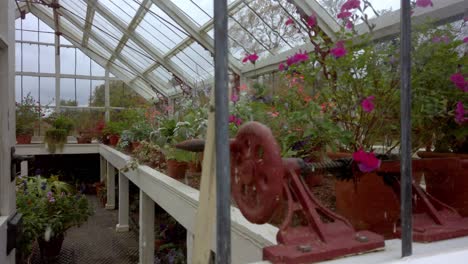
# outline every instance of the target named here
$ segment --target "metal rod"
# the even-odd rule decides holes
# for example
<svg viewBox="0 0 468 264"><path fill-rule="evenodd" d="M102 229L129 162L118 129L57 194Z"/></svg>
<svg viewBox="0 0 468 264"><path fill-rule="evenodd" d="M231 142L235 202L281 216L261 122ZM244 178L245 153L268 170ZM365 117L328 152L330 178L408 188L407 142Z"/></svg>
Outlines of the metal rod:
<svg viewBox="0 0 468 264"><path fill-rule="evenodd" d="M404 257L412 255L412 194L411 141L411 5L409 0L401 0L401 87L401 195L401 200L400 207L401 211L402 253L402 257Z"/></svg>
<svg viewBox="0 0 468 264"><path fill-rule="evenodd" d="M214 57L215 67L215 125L216 131L215 135L216 153L216 193L217 197L216 204L217 227L216 244L216 263L221 264L231 264L231 242L230 199L230 157L228 127L228 117L229 113L228 102L228 19L227 0L214 0L214 15L215 53Z"/></svg>

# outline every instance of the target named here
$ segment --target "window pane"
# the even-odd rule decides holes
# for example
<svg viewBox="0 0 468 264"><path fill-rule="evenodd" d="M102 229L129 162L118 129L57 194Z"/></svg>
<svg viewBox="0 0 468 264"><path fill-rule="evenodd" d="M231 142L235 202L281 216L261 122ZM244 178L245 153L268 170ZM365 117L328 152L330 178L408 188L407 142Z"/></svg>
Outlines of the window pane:
<svg viewBox="0 0 468 264"><path fill-rule="evenodd" d="M72 102L76 102L75 97L75 79L63 78L61 78L60 83L60 101L63 106L64 102L69 104Z"/></svg>
<svg viewBox="0 0 468 264"><path fill-rule="evenodd" d="M76 74L79 75L84 75L89 76L90 74L91 61L89 57L88 57L82 52L78 49L75 51L77 52L76 57L77 58L76 63Z"/></svg>
<svg viewBox="0 0 468 264"><path fill-rule="evenodd" d="M39 77L23 76L23 98L27 96L29 94L35 99L33 100L39 101Z"/></svg>
<svg viewBox="0 0 468 264"><path fill-rule="evenodd" d="M40 101L41 105L54 106L55 106L55 78L44 77L40 77Z"/></svg>
<svg viewBox="0 0 468 264"><path fill-rule="evenodd" d="M75 48L62 48L64 47L60 48L61 52L60 56L61 66L61 73L64 74L75 74Z"/></svg>
<svg viewBox="0 0 468 264"><path fill-rule="evenodd" d="M21 76L15 76L15 99L17 103L21 103L22 97L22 80Z"/></svg>
<svg viewBox="0 0 468 264"><path fill-rule="evenodd" d="M104 94L105 90L105 81L101 81L93 80L92 83L92 93L91 104L89 105L96 106L105 106Z"/></svg>
<svg viewBox="0 0 468 264"><path fill-rule="evenodd" d="M38 45L23 44L23 71L28 72L38 72L38 53L39 55L38 49Z"/></svg>
<svg viewBox="0 0 468 264"><path fill-rule="evenodd" d="M105 69L99 65L99 64L92 60L91 61L91 65L92 69L91 72L92 76L105 76Z"/></svg>
<svg viewBox="0 0 468 264"><path fill-rule="evenodd" d="M91 85L91 80L83 80L77 79L76 82L76 87L77 101L79 106L89 106L90 95Z"/></svg>
<svg viewBox="0 0 468 264"><path fill-rule="evenodd" d="M18 43L16 43L15 46L15 70L17 71L21 71L22 65L21 52L21 48L22 44Z"/></svg>
<svg viewBox="0 0 468 264"><path fill-rule="evenodd" d="M40 72L45 73L55 73L55 47L53 46L47 46L41 45L40 48Z"/></svg>

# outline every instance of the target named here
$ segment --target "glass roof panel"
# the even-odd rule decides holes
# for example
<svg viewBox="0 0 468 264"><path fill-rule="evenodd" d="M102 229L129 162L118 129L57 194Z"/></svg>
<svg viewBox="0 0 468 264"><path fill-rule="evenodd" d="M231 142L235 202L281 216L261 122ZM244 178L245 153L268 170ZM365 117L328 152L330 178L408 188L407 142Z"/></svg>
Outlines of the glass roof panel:
<svg viewBox="0 0 468 264"><path fill-rule="evenodd" d="M154 76L166 82L170 82L172 79L173 75L163 67L158 67L158 68L149 74L149 76Z"/></svg>
<svg viewBox="0 0 468 264"><path fill-rule="evenodd" d="M103 59L108 60L111 56L110 52L109 52L101 47L97 42L92 39L89 39L88 44L90 53L91 53Z"/></svg>
<svg viewBox="0 0 468 264"><path fill-rule="evenodd" d="M123 36L123 32L118 29L101 15L97 12L96 11L93 23L92 30L95 33L102 39L107 40L111 45L112 49L116 48L118 43L122 37Z"/></svg>
<svg viewBox="0 0 468 264"><path fill-rule="evenodd" d="M77 19L80 23L84 23L84 22L86 18L86 14L87 4L82 1L84 0L74 0L72 1L61 1L60 4L64 9L70 12L73 18Z"/></svg>
<svg viewBox="0 0 468 264"><path fill-rule="evenodd" d="M137 73L130 69L128 69L128 67L118 59L115 59L113 63L113 67L114 66L119 70L124 73L125 76L121 76L124 77L124 81L129 81L134 78L136 77Z"/></svg>
<svg viewBox="0 0 468 264"><path fill-rule="evenodd" d="M148 54L137 49L136 50L133 46L125 45L121 53L123 57L123 59L127 60L128 62L137 66L140 71L141 72L142 72L153 64L154 61L151 58Z"/></svg>
<svg viewBox="0 0 468 264"><path fill-rule="evenodd" d="M170 0L182 10L186 14L190 17L193 22L199 26L203 25L210 20L213 15L213 1L209 0L196 1L190 0Z"/></svg>
<svg viewBox="0 0 468 264"><path fill-rule="evenodd" d="M140 5L141 1L139 0L99 0L103 5L107 7L109 11L125 22L128 25L133 18Z"/></svg>
<svg viewBox="0 0 468 264"><path fill-rule="evenodd" d="M163 53L167 53L169 51L187 37L188 33L187 33L169 17L161 10L157 7L153 5L143 19L136 29L136 32L141 35L149 42L154 44L155 48Z"/></svg>

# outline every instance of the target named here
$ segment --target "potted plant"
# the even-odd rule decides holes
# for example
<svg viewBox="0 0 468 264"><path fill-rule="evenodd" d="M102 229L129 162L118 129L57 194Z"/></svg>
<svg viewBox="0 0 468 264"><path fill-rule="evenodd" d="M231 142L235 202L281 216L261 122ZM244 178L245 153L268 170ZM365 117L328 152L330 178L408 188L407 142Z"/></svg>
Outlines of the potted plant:
<svg viewBox="0 0 468 264"><path fill-rule="evenodd" d="M25 97L24 97L21 103L16 103L16 134L17 144L30 144L34 130L34 127L36 123L42 115L42 111L39 103L34 100L30 93Z"/></svg>
<svg viewBox="0 0 468 264"><path fill-rule="evenodd" d="M58 116L50 118L52 126L52 128L48 129L45 134L44 141L47 145L49 152L55 153L57 149L61 150L66 142L67 144L67 138L73 128L73 124L71 120L64 116L60 115Z"/></svg>
<svg viewBox="0 0 468 264"><path fill-rule="evenodd" d="M109 140L109 144L112 146L116 146L120 139L120 134L124 131L125 127L125 123L121 122L113 121L109 121L105 126L103 130L103 134L106 135Z"/></svg>
<svg viewBox="0 0 468 264"><path fill-rule="evenodd" d="M134 123L130 130L131 131L133 136L132 138L131 145L131 149L133 150L137 149L142 141L149 140L151 132L153 131L151 124L149 123L145 120L142 121Z"/></svg>
<svg viewBox="0 0 468 264"><path fill-rule="evenodd" d="M95 118L91 112L83 112L85 113L80 113L76 121L76 131L78 135L76 136L78 145L79 144L87 144L91 143L93 138L95 137L97 133L96 129L97 123L94 119Z"/></svg>
<svg viewBox="0 0 468 264"><path fill-rule="evenodd" d="M184 179L188 166L188 162L190 162L192 157L191 156L192 153L183 150L175 149L177 148L167 146L163 151L166 157L167 171L169 176L179 180Z"/></svg>
<svg viewBox="0 0 468 264"><path fill-rule="evenodd" d="M39 245L42 258L48 260L58 256L61 248L66 231L70 228L81 224L85 222L91 214L91 211L87 199L75 192L72 186L58 180L58 177L53 177L46 179L39 176L20 178L17 182L17 209L23 216L23 229L20 241L20 251L22 255L26 256L30 254L33 241L37 241Z"/></svg>

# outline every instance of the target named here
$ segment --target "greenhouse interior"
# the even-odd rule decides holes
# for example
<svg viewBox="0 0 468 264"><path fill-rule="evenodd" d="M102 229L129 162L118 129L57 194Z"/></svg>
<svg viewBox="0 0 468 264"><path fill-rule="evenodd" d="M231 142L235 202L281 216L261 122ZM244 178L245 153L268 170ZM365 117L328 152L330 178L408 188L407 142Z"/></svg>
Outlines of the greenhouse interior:
<svg viewBox="0 0 468 264"><path fill-rule="evenodd" d="M0 264L28 263L90 264L99 263L189 263L200 264L215 263L327 263L334 264L357 263L467 263L468 255L468 0L31 0L0 0Z"/></svg>

